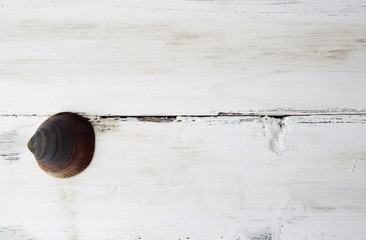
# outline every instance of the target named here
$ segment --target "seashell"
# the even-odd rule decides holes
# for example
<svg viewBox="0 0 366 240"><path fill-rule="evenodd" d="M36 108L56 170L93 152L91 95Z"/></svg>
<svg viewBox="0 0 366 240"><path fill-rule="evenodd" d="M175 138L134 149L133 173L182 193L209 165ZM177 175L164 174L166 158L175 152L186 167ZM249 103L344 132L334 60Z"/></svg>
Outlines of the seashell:
<svg viewBox="0 0 366 240"><path fill-rule="evenodd" d="M36 132L28 142L28 148L34 155L41 169L52 176L60 178L67 178L78 174L84 170L90 163L93 157L95 146L95 134L92 126L87 119L74 113L68 112L62 112L48 118L36 131Z"/></svg>

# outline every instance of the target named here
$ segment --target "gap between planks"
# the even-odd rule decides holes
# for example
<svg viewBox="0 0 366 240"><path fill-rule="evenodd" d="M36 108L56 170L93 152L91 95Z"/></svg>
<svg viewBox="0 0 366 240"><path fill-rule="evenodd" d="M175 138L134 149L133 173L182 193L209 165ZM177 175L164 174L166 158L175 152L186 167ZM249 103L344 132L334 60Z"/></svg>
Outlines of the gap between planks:
<svg viewBox="0 0 366 240"><path fill-rule="evenodd" d="M142 121L146 121L167 122L172 121L178 118L202 118L225 117L270 117L279 119L287 117L315 116L340 116L355 115L362 116L366 115L366 109L337 108L337 109L309 110L276 109L266 110L252 110L244 112L215 112L214 110L212 114L168 114L160 115L162 114L154 115L155 114L127 115L109 114L107 115L89 114L85 112L76 112L76 113L89 118L97 117L103 119L118 119L135 118ZM0 114L0 117L22 117L20 116L29 117L47 117L54 114L15 114Z"/></svg>

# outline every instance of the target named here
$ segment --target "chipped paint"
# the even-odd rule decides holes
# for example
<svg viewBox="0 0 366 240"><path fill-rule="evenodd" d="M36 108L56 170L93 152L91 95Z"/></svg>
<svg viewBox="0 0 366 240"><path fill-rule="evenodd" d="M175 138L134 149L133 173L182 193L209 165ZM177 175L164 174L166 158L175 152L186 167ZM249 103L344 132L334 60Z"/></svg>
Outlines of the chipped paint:
<svg viewBox="0 0 366 240"><path fill-rule="evenodd" d="M324 2L287 0L244 1L222 0L161 0L158 5L153 1L88 1L87 7L84 1L17 1L5 0L1 2L0 41L0 199L0 240L83 240L157 239L300 240L312 239L353 240L366 239L365 224L366 124L366 70L364 65L366 54L366 7L357 0ZM89 118L96 132L97 144L95 158L85 174L69 180L52 179L39 172L36 163L26 148L26 142L45 117L64 110L81 113Z"/></svg>
<svg viewBox="0 0 366 240"><path fill-rule="evenodd" d="M11 162L19 160L19 156L20 154L21 153L17 152L18 143L16 142L17 136L18 135L16 130L13 130L9 131L9 130L4 132L0 132L0 158L2 158L7 161Z"/></svg>
<svg viewBox="0 0 366 240"><path fill-rule="evenodd" d="M143 122L147 122L164 123L169 123L175 121L177 117L173 116L174 117L142 117L136 118L140 121Z"/></svg>
<svg viewBox="0 0 366 240"><path fill-rule="evenodd" d="M139 236L144 239L163 238L217 239L276 240L299 239L299 231L310 239L334 235L336 240L347 239L355 240L364 237L364 208L362 204L366 197L363 193L366 166L364 152L366 128L364 114L351 115L275 116L270 117L250 116L178 116L174 121L167 123L139 121L140 117L88 116L94 126L114 125L111 129L97 132L98 147L92 164L86 173L81 176L61 182L40 173L25 145L28 138L44 119L44 116L21 116L0 118L0 140L14 142L24 139L24 145L16 144L15 152L20 159L12 164L2 164L0 170L1 193L0 212L9 217L0 219L0 226L6 226L11 222L20 224L39 240L49 239L56 234L61 240L80 239L123 239L122 231L132 238ZM40 217L40 205L45 209L45 218ZM17 203L17 208L8 207ZM23 202L18 196L28 200Z"/></svg>

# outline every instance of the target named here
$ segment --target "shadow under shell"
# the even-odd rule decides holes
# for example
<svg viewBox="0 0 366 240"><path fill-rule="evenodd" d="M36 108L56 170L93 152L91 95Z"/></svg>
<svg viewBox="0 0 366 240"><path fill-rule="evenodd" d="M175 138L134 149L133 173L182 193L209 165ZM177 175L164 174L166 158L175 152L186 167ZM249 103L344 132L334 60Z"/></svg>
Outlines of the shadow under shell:
<svg viewBox="0 0 366 240"><path fill-rule="evenodd" d="M28 143L28 148L34 155L39 165L44 171L53 176L61 178L67 178L78 174L84 170L90 163L93 157L95 146L95 135L93 127L87 119L74 113L66 112L62 112L50 117L39 127Z"/></svg>

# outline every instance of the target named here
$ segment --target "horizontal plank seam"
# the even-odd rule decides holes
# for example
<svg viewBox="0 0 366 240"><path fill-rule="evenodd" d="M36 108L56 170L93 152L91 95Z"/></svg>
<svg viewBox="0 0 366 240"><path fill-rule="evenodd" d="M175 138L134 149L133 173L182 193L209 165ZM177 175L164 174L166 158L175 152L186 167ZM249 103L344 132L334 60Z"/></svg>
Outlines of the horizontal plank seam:
<svg viewBox="0 0 366 240"><path fill-rule="evenodd" d="M335 115L342 116L353 115L357 115L361 116L366 115L366 108L359 109L351 108L341 108L321 109L313 110L297 109L279 108L274 109L249 110L245 111L229 111L225 112L219 111L213 111L209 114L129 114L90 114L86 112L74 112L81 115L93 117L108 118L167 118L190 117L200 117L204 118L219 117L264 117L266 116L276 118L280 118L296 116L330 116ZM19 113L14 113L10 114L0 113L0 117L22 117L20 116L27 117L37 116L46 117L52 115L44 114L29 113L25 114Z"/></svg>
<svg viewBox="0 0 366 240"><path fill-rule="evenodd" d="M107 118L116 119L134 118L138 119L153 118L170 119L174 119L182 117L183 118L202 118L225 117L270 117L280 119L287 117L316 116L366 116L366 112L349 112L345 113L339 112L321 113L323 112L303 113L282 114L276 113L262 113L264 112L256 113L228 113L220 112L216 114L185 114L169 115L171 114L163 115L118 115L114 114L108 115L98 115L88 114L84 112L76 112L77 114L82 115L86 117L97 117L103 119L109 119ZM51 116L44 114L0 114L0 117L46 117Z"/></svg>

